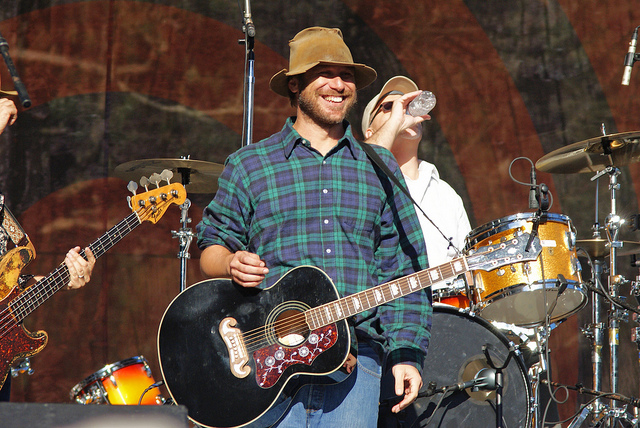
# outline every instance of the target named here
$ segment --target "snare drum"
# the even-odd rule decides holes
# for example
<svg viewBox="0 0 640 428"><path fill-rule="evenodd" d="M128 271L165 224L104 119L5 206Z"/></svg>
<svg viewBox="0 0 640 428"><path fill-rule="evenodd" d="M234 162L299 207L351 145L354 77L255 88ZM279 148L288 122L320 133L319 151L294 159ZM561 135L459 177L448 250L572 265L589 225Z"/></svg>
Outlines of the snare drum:
<svg viewBox="0 0 640 428"><path fill-rule="evenodd" d="M551 309L550 320L553 322L565 319L585 306L587 302L587 295L582 285L580 273L581 269L575 250L575 231L569 217L559 214L547 213L542 215L538 225L538 235L542 248L541 253L535 261L516 263L489 271L473 271L473 279L477 303L476 313L489 320L510 323L520 326L532 326L544 323L547 314ZM534 213L519 213L486 224L474 230L467 236L465 249L470 255L480 247L506 241L515 236L532 232ZM559 295L560 287L567 287Z"/></svg>
<svg viewBox="0 0 640 428"><path fill-rule="evenodd" d="M83 404L138 405L160 405L165 401L157 387L150 388L155 382L146 359L142 356L138 356L107 365L73 387L70 393L70 398L78 403Z"/></svg>

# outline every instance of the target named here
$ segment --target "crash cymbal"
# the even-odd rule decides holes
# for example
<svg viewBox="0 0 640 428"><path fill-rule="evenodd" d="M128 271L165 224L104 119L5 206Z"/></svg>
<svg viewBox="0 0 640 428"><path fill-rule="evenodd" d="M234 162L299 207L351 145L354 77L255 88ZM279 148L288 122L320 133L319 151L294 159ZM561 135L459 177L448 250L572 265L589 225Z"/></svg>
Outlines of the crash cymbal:
<svg viewBox="0 0 640 428"><path fill-rule="evenodd" d="M606 239L598 238L591 238L593 239L576 240L576 246L584 249L591 257L596 258L609 257L610 253L610 247L608 242ZM640 242L626 241L619 241L622 243L622 247L618 249L617 254L621 256L629 255L637 253L640 253Z"/></svg>
<svg viewBox="0 0 640 428"><path fill-rule="evenodd" d="M148 177L155 173L160 173L164 170L170 170L174 173L174 177L173 181L179 181L183 183L188 193L215 193L217 189L217 180L224 168L224 165L204 161L185 159L144 159L142 160L136 160L124 163L117 166L114 171L115 175L125 180L138 182L142 176Z"/></svg>
<svg viewBox="0 0 640 428"><path fill-rule="evenodd" d="M621 167L636 162L640 161L640 132L627 132L598 137L572 144L553 151L539 159L535 165L537 169L544 172L569 174L573 173L596 172L604 169L609 166Z"/></svg>

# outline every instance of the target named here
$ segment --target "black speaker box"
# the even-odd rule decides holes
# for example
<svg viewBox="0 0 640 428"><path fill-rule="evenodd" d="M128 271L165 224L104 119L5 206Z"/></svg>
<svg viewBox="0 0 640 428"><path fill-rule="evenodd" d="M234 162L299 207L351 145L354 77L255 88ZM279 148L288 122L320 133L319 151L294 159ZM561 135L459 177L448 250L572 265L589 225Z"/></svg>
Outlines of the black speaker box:
<svg viewBox="0 0 640 428"><path fill-rule="evenodd" d="M187 408L183 406L165 405L156 406L114 405L92 405L49 403L0 403L0 427L5 428L25 428L29 427L52 428L188 428Z"/></svg>

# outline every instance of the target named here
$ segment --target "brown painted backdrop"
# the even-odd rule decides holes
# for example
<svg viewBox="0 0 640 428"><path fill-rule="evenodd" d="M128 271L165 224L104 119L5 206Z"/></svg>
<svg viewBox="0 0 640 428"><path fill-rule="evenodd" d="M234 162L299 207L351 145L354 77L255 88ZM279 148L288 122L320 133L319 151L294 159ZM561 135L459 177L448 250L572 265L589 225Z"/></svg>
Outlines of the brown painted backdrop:
<svg viewBox="0 0 640 428"><path fill-rule="evenodd" d="M538 0L515 2L492 0L348 0L252 1L252 15L257 28L254 142L278 130L291 110L286 100L268 91L268 79L287 64L287 41L304 26L319 25L341 28L356 60L377 68L379 80L359 93L361 102L349 119L357 125L366 102L393 74L406 74L439 97L422 144L420 156L437 164L443 177L461 194L474 227L527 209L527 189L510 179L508 165L519 155L534 161L558 148L598 136L603 123L608 133L640 131L639 70L634 71L630 86L620 86L623 61L633 29L640 24L640 12L634 0ZM134 159L186 157L218 164L241 145L243 107L244 57L239 4L217 0L3 0L0 6L0 31L10 44L10 52L33 101L32 108L22 111L17 123L0 137L0 188L34 242L39 256L27 269L30 273L47 273L59 263L70 246L89 244L128 213L126 183L114 175L114 167ZM36 374L14 379L13 401L66 402L71 387L104 365L143 354L158 377L155 337L161 314L179 290L178 244L170 232L180 227L178 210L174 206L157 225L144 224L98 261L91 284L78 292L58 293L25 322L30 329L46 329L50 335L49 346L32 361ZM596 215L602 225L611 210L607 176L596 186L589 174L538 174L538 181L548 184L553 194L553 211L571 217L581 239L590 238ZM579 330L591 320L588 307L553 331L551 349L555 380L569 384L591 382L589 343ZM622 394L638 396L638 349L629 336L634 323L622 323ZM621 169L617 208L625 218L637 213L640 176L637 163ZM193 194L190 215L195 225L212 194ZM200 281L197 250L193 244L188 265L188 284ZM633 280L637 272L627 255L619 259L621 273ZM521 181L528 181L529 163L515 163L512 174ZM560 409L568 417L585 398L573 395ZM638 242L638 233L625 228L621 238ZM8 73L2 65L3 89L11 89Z"/></svg>

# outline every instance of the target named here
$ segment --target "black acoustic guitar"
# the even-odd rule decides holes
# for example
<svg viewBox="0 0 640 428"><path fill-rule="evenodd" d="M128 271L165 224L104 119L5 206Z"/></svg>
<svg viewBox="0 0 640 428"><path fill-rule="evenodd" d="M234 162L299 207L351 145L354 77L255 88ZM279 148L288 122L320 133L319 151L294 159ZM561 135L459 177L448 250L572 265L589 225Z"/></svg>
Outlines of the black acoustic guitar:
<svg viewBox="0 0 640 428"><path fill-rule="evenodd" d="M272 286L263 290L242 287L227 279L204 280L184 290L170 303L160 323L158 334L159 362L165 384L174 402L187 407L189 418L198 425L210 427L235 427L245 425L261 417L271 408L283 391L290 396L301 386L315 380L319 376L330 376L336 381L343 379L341 368L349 353L350 336L346 318L472 270L492 270L506 265L535 260L541 251L539 239L532 239L526 252L529 235L523 234L505 242L479 248L471 255L457 258L447 263L341 298L329 277L320 269L308 266L291 269Z"/></svg>

